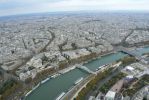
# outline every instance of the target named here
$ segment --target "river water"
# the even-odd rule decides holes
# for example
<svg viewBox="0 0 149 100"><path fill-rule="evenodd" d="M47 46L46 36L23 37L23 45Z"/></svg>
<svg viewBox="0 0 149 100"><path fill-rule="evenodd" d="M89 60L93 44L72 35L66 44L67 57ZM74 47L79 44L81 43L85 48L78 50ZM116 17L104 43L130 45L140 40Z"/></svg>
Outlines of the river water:
<svg viewBox="0 0 149 100"><path fill-rule="evenodd" d="M63 92L67 93L66 92L73 87L76 80L82 77L86 78L89 74L85 72L80 70L81 69L75 69L73 70L68 72L55 78L51 79L45 83L41 85L30 94L26 97L26 100L54 100ZM85 66L91 70L94 71L100 66L114 62L128 55L121 52L117 52L117 53L110 54L96 59L88 62L89 63L85 63L84 66ZM132 51L140 55L143 55L141 54L149 52L149 47L145 47L147 48L143 48Z"/></svg>
<svg viewBox="0 0 149 100"><path fill-rule="evenodd" d="M96 71L97 68L103 65L111 63L116 61L128 55L125 54L120 52L116 53L115 53L104 56L100 58L98 58L89 62L83 65L85 66L91 70L94 71Z"/></svg>
<svg viewBox="0 0 149 100"><path fill-rule="evenodd" d="M74 69L74 70L68 72L64 74L52 79L41 85L29 95L26 99L27 100L53 100L63 92L67 92L69 88L70 89L73 86L75 81L79 78L81 77L85 77L89 74L84 72L83 72L78 69Z"/></svg>

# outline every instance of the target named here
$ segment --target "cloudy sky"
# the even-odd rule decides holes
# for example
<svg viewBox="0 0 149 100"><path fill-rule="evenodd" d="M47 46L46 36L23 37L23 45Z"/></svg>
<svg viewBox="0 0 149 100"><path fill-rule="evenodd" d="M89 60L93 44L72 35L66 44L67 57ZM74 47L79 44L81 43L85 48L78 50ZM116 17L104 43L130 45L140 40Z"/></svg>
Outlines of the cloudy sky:
<svg viewBox="0 0 149 100"><path fill-rule="evenodd" d="M138 10L136 11L140 10L143 11L141 10L149 11L149 0L0 0L0 16L10 15L21 14L31 13L46 12L66 11L72 11L89 10L124 10L133 10L131 11Z"/></svg>

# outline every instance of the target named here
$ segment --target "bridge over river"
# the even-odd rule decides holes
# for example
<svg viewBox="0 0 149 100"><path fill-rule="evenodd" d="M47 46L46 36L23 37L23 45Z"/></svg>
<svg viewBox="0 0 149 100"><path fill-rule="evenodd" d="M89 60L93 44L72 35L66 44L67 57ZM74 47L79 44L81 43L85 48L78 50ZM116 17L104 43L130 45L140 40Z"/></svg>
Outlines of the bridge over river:
<svg viewBox="0 0 149 100"><path fill-rule="evenodd" d="M95 72L94 72L86 67L87 66L79 65L78 63L77 68L85 71L91 74L95 74Z"/></svg>
<svg viewBox="0 0 149 100"><path fill-rule="evenodd" d="M134 57L138 60L141 61L143 59L141 55L137 55L139 54L132 52L134 51L131 51L124 47L120 46L116 48L116 51L120 51L124 53Z"/></svg>

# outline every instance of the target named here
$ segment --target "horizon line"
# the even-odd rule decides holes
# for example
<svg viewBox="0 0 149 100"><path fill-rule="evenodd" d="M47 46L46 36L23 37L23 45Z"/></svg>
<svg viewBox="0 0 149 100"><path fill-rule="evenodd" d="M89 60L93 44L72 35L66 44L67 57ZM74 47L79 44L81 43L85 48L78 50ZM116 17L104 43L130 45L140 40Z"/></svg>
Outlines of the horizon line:
<svg viewBox="0 0 149 100"><path fill-rule="evenodd" d="M41 14L45 14L49 13L53 14L51 13L56 14L60 13L58 14L62 13L66 14L67 13L129 13L127 12L136 13L149 13L149 11L147 10L77 10L75 11L56 11L42 12L38 12L24 13L16 14L12 14L8 15L10 14L6 15L0 15L0 18L3 17L20 16L31 15Z"/></svg>

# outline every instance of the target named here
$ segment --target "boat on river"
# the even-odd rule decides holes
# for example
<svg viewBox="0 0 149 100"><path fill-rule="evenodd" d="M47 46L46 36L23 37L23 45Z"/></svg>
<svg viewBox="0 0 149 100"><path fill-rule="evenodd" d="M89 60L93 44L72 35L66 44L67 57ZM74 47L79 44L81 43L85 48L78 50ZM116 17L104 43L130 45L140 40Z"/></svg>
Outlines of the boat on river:
<svg viewBox="0 0 149 100"><path fill-rule="evenodd" d="M83 79L83 77L79 78L78 80L76 80L74 84L76 85L76 84L80 83Z"/></svg>
<svg viewBox="0 0 149 100"><path fill-rule="evenodd" d="M27 93L26 93L25 97L26 97L33 91L31 90Z"/></svg>
<svg viewBox="0 0 149 100"><path fill-rule="evenodd" d="M56 99L56 100L60 100L65 94L65 92L62 92Z"/></svg>
<svg viewBox="0 0 149 100"><path fill-rule="evenodd" d="M41 81L41 85L42 84L48 81L50 78L46 78L45 80Z"/></svg>
<svg viewBox="0 0 149 100"><path fill-rule="evenodd" d="M61 74L53 74L55 75L51 76L51 78L55 78Z"/></svg>
<svg viewBox="0 0 149 100"><path fill-rule="evenodd" d="M32 90L33 90L37 89L40 85L40 83L36 85Z"/></svg>

